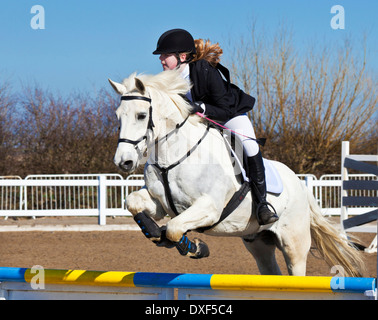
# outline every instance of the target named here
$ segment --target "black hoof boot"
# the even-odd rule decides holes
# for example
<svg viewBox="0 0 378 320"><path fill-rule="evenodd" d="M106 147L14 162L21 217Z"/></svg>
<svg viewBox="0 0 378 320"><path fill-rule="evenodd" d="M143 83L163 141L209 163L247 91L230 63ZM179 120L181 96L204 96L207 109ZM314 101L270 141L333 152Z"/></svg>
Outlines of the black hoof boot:
<svg viewBox="0 0 378 320"><path fill-rule="evenodd" d="M159 241L152 241L159 247L172 248L176 246L177 245L166 237L166 226L161 226L163 227L160 227L161 234L160 239Z"/></svg>
<svg viewBox="0 0 378 320"><path fill-rule="evenodd" d="M180 254L184 256L188 255L195 254L197 250L197 248L196 244L189 240L187 236L185 235L183 235L179 242L175 242L175 245Z"/></svg>
<svg viewBox="0 0 378 320"><path fill-rule="evenodd" d="M147 214L144 210L136 215L134 217L135 222L138 224L141 229L143 233L148 239L155 240L159 240L161 236L161 232L160 228L153 219L149 216Z"/></svg>
<svg viewBox="0 0 378 320"><path fill-rule="evenodd" d="M180 241L176 243L176 247L181 255L188 256L191 258L196 259L204 258L209 256L209 250L208 246L204 242L199 239L194 239L194 242L190 241L186 235L183 235Z"/></svg>

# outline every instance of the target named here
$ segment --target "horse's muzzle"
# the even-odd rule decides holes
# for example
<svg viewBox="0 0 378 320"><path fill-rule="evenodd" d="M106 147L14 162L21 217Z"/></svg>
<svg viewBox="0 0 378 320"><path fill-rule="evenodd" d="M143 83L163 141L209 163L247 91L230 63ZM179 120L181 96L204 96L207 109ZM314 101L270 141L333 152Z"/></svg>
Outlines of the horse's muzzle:
<svg viewBox="0 0 378 320"><path fill-rule="evenodd" d="M135 167L134 166L134 162L132 160L128 160L123 162L122 162L118 165L120 169L126 172L128 172L133 171Z"/></svg>

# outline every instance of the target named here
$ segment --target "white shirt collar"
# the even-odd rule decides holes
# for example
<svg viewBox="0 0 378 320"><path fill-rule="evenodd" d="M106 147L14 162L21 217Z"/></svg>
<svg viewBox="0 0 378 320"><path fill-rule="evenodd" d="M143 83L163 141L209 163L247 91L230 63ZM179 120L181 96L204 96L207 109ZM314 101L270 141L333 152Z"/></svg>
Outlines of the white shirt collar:
<svg viewBox="0 0 378 320"><path fill-rule="evenodd" d="M181 73L182 77L185 79L189 79L190 71L189 64L186 64L185 67Z"/></svg>

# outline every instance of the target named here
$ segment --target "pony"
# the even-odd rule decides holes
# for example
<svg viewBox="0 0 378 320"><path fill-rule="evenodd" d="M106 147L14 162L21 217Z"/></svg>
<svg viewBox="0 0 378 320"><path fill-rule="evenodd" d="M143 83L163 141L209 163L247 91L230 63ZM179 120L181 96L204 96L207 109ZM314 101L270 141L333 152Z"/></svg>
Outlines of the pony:
<svg viewBox="0 0 378 320"><path fill-rule="evenodd" d="M255 206L249 191L242 200L226 217L222 217L223 210L241 187L242 181L235 172L229 149L226 145L224 137L197 115L191 115L192 107L184 97L190 89L190 85L177 70L168 70L155 75L139 74L134 73L120 83L108 79L112 87L121 97L121 102L116 112L120 124L118 145L113 162L122 170L128 173L135 171L141 164L145 164L144 171L145 187L130 194L126 200L126 205L147 238L160 246L169 248L176 247L180 254L199 259L208 256L210 252L206 244L196 237L192 242L186 235L188 231L198 231L214 236L240 237L247 249L255 259L261 275L280 275L281 271L275 259L276 248L282 251L289 275L305 276L307 256L313 243L329 266L340 265L344 268L345 274L351 276L361 276L364 267L361 255L350 243L322 214L312 193L285 164L275 161L270 161L281 177L283 188L280 194L268 193L267 200L276 210L280 220L272 224L260 226L256 217ZM169 215L170 219L165 226L159 227L156 222Z"/></svg>

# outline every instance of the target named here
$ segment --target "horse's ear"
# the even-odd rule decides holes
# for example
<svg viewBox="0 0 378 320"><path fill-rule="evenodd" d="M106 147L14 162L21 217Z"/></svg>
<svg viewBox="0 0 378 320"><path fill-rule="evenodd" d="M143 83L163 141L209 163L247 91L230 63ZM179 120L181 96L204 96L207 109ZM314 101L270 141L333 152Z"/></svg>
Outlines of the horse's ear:
<svg viewBox="0 0 378 320"><path fill-rule="evenodd" d="M135 79L135 84L138 91L143 95L145 91L145 87L143 83L140 79L136 78Z"/></svg>
<svg viewBox="0 0 378 320"><path fill-rule="evenodd" d="M122 84L115 82L110 79L108 79L109 82L113 88L118 94L122 95L126 93L127 92L127 88Z"/></svg>

